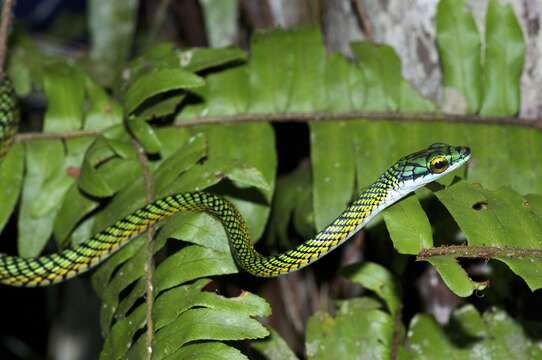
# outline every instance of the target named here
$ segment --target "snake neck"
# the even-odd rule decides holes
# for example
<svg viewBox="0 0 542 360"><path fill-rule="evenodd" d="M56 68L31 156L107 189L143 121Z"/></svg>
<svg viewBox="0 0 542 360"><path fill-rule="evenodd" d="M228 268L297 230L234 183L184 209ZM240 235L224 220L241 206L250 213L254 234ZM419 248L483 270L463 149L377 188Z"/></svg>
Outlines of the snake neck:
<svg viewBox="0 0 542 360"><path fill-rule="evenodd" d="M253 275L263 277L272 277L298 270L313 263L333 250L354 235L381 211L407 194L398 191L399 186L392 173L387 171L374 183L365 190L361 194L354 202L326 227L312 238L306 241L295 248L284 253L275 256L265 257L259 255L252 258L250 264L243 265L243 259L237 258L238 262Z"/></svg>

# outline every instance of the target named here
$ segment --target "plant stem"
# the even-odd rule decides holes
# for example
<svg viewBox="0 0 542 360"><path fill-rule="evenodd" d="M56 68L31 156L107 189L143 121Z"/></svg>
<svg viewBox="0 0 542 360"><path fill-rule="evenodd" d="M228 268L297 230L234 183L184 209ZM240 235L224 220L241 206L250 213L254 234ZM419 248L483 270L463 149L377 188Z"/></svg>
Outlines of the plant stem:
<svg viewBox="0 0 542 360"><path fill-rule="evenodd" d="M172 126L179 127L185 127L206 124L231 123L260 122L260 121L271 122L305 122L318 121L322 122L329 121L354 120L383 121L430 122L466 123L473 124L502 125L510 125L542 129L542 119L532 118L502 117L490 117L474 115L462 115L442 113L416 113L350 111L352 112L302 112L280 113L248 114L246 113L227 116L217 116L193 117L180 119Z"/></svg>
<svg viewBox="0 0 542 360"><path fill-rule="evenodd" d="M24 142L42 140L52 140L56 139L60 140L91 136L95 136L99 134L99 131L85 130L75 131L63 133L51 133L33 132L19 133L15 135L15 142Z"/></svg>
<svg viewBox="0 0 542 360"><path fill-rule="evenodd" d="M153 323L152 314L154 298L153 283L154 261L154 239L155 229L151 226L147 231L146 256L145 270L146 276L146 348L147 354L146 359L152 359L153 333ZM150 172L148 159L143 148L139 142L135 138L132 140L137 152L139 161L142 168L146 194L146 202L149 203L153 202L155 198L155 189L154 180Z"/></svg>
<svg viewBox="0 0 542 360"><path fill-rule="evenodd" d="M291 113L245 114L226 116L194 117L183 119L178 123L164 127L172 126L177 128L192 127L200 125L231 123L266 122L305 122L318 121L322 122L348 120L386 121L417 122L442 122L472 124L501 125L507 125L533 128L542 130L542 119L532 118L500 117L484 117L473 115L461 115L438 113L426 113L410 114L391 112L376 113L356 111L352 112L313 112ZM50 139L64 139L98 135L98 131L83 130L63 133L45 133L33 132L16 134L16 141L20 142Z"/></svg>
<svg viewBox="0 0 542 360"><path fill-rule="evenodd" d="M515 248L509 247L481 246L471 246L461 245L457 246L443 246L426 249L422 249L415 260L422 261L434 256L451 256L457 258L481 258L485 259L496 258L542 258L542 249Z"/></svg>

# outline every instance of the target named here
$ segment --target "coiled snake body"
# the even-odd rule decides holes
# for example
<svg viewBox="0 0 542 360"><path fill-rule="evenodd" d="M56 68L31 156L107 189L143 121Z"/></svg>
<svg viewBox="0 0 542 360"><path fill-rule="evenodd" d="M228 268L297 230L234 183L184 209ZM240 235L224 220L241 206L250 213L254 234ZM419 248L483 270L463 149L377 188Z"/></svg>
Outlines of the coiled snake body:
<svg viewBox="0 0 542 360"><path fill-rule="evenodd" d="M277 255L266 257L259 254L252 245L246 224L240 213L229 201L208 192L189 192L169 196L149 204L118 221L79 245L53 254L32 258L4 255L0 255L0 283L16 286L43 286L64 281L96 266L137 236L154 224L176 213L184 211L205 212L219 219L227 232L232 252L238 264L246 271L256 276L270 277L295 271L314 262L334 249L353 235L377 214L409 193L457 168L466 162L470 156L470 148L443 144L433 144L426 149L404 157L389 168L329 225L310 239L291 250ZM0 156L3 156L8 149L16 129L18 116L14 94L10 81L4 77L0 83Z"/></svg>

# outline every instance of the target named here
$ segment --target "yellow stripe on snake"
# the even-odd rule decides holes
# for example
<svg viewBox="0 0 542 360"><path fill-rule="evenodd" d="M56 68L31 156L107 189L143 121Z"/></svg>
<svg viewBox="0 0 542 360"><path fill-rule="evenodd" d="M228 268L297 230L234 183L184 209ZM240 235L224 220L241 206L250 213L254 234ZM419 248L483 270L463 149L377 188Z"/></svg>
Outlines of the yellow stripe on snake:
<svg viewBox="0 0 542 360"><path fill-rule="evenodd" d="M245 221L233 204L222 198L208 192L192 192L175 194L158 200L143 207L113 224L79 245L53 254L32 258L4 255L0 255L0 283L9 285L30 287L47 285L60 282L73 277L96 266L153 225L179 212L205 212L220 220L226 230L232 252L237 262L245 271L260 277L271 277L295 271L316 261L350 238L377 214L411 192L454 170L466 162L470 156L470 148L460 146L452 146L438 143L418 152L405 156L390 167L329 225L310 239L293 249L277 255L265 257L259 254L253 247ZM18 116L15 97L11 84L7 78L3 78L0 83L0 156L4 154L8 149L16 130Z"/></svg>

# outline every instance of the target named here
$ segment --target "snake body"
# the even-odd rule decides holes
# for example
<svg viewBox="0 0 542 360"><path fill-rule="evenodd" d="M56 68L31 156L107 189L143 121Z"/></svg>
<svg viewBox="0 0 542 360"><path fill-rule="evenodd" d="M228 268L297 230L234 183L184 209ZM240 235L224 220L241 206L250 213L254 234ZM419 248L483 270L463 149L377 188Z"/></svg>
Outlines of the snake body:
<svg viewBox="0 0 542 360"><path fill-rule="evenodd" d="M227 200L207 192L192 192L175 194L155 201L126 216L79 245L53 254L32 258L4 255L0 255L0 283L9 285L30 287L47 285L60 282L73 277L96 266L125 245L132 239L144 232L151 226L179 212L205 212L220 220L226 231L234 257L239 265L248 272L258 277L271 277L295 271L312 263L330 252L352 236L377 214L409 193L453 170L465 163L470 158L470 149L466 147L448 145L439 143L402 158L389 168L331 223L313 237L293 249L274 256L263 256L257 252L251 242L247 226L243 218L234 205ZM14 120L0 109L0 149L6 149L14 132ZM3 93L0 97L0 107L7 105L6 110L14 111L14 102L6 101Z"/></svg>
<svg viewBox="0 0 542 360"><path fill-rule="evenodd" d="M0 158L4 156L9 149L13 141L14 136L17 130L19 119L19 113L14 89L10 79L6 76L2 76L0 79Z"/></svg>

